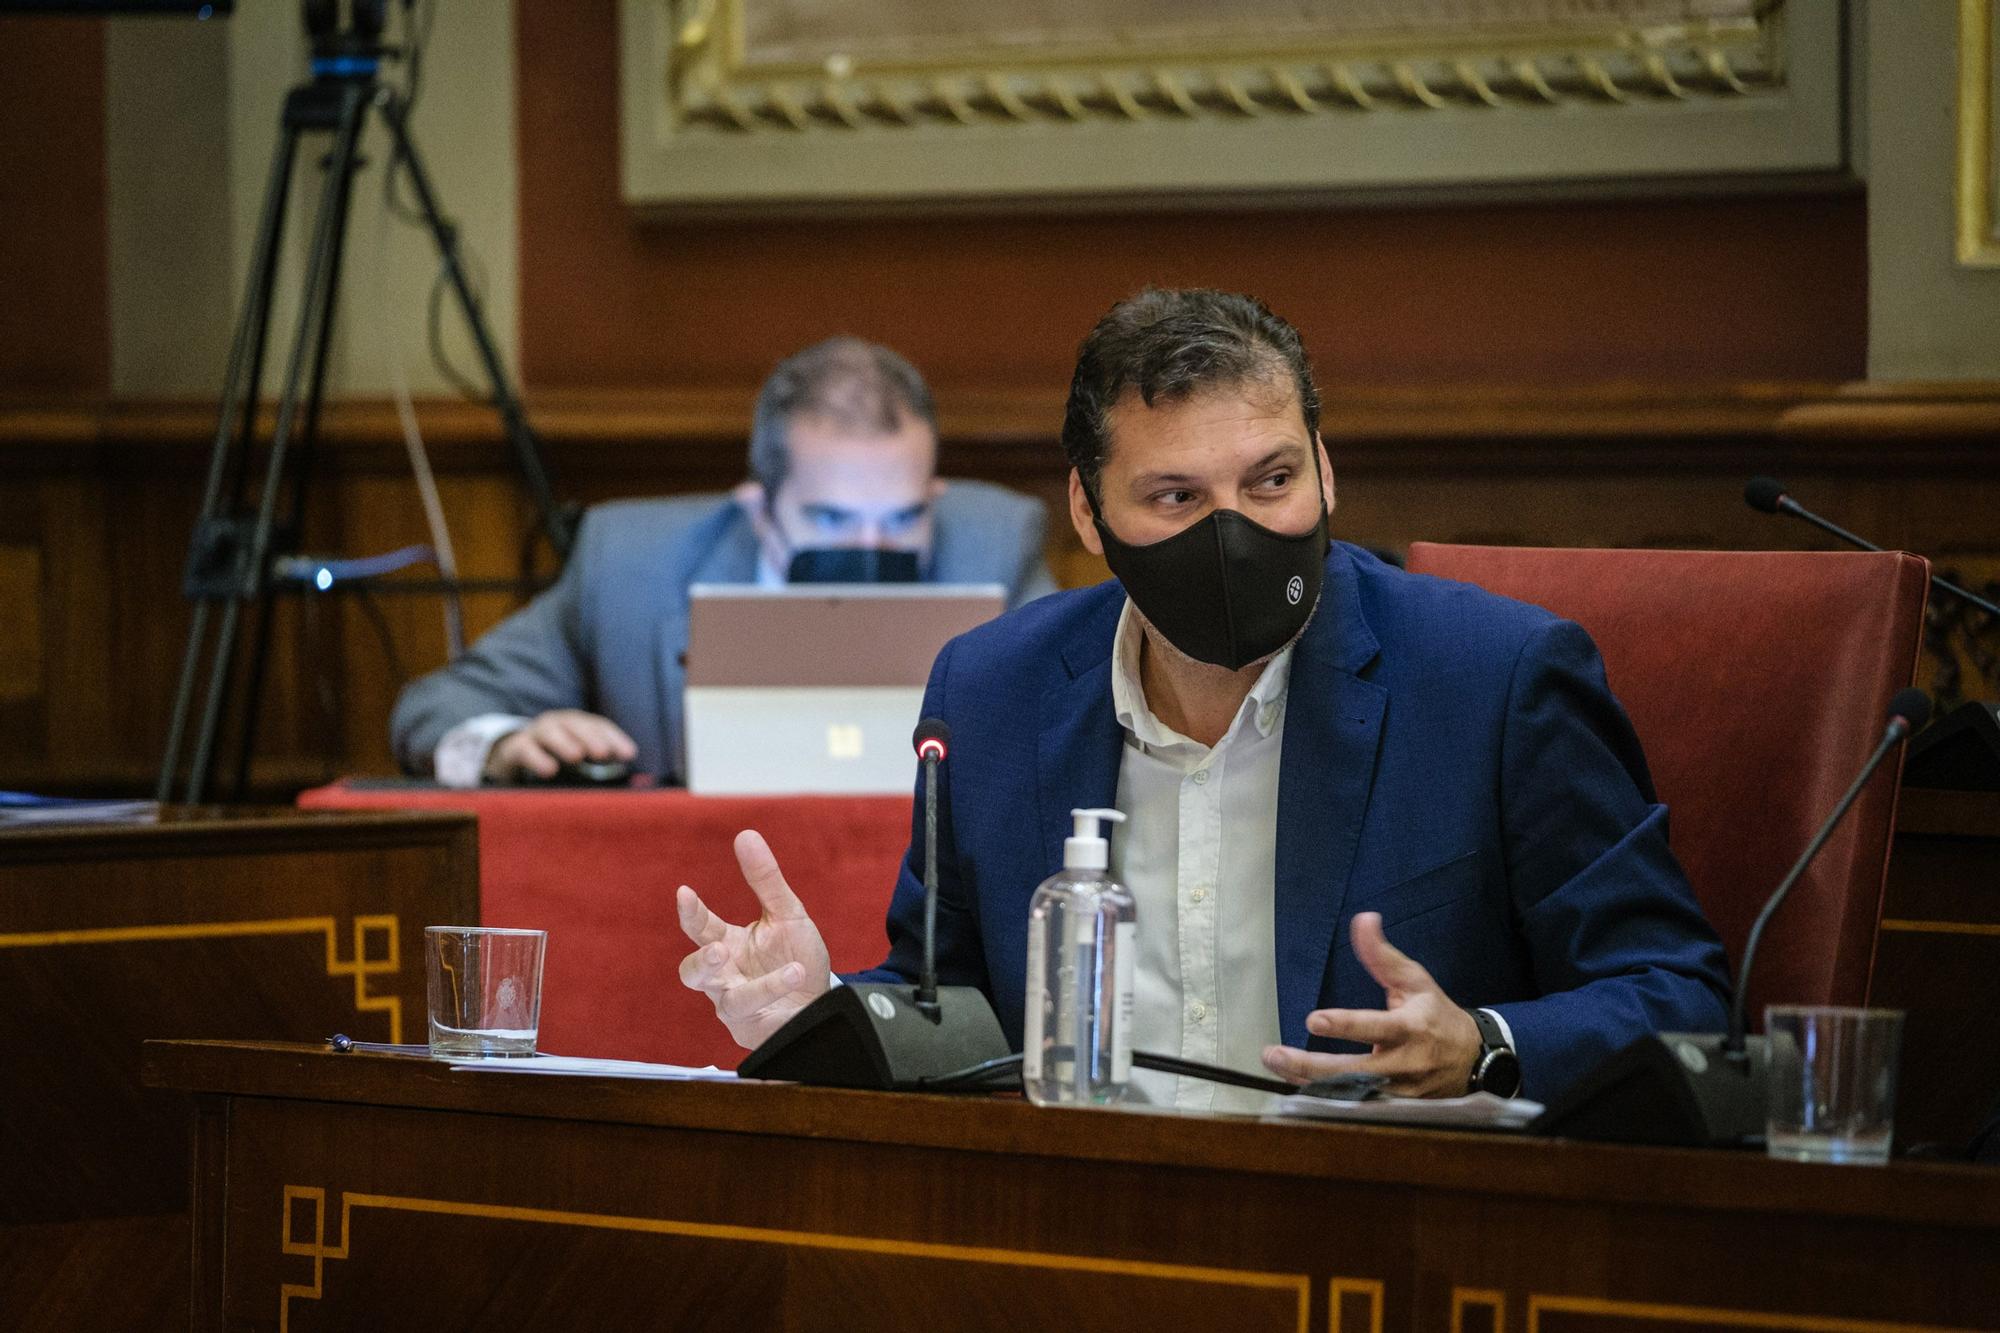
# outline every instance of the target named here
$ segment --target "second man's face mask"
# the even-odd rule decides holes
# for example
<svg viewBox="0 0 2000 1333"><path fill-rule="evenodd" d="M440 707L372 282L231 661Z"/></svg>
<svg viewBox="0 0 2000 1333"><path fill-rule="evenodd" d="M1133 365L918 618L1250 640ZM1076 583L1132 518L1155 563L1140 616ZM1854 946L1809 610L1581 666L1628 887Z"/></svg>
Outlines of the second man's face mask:
<svg viewBox="0 0 2000 1333"><path fill-rule="evenodd" d="M920 579L920 561L915 551L867 547L825 547L798 549L793 555L786 575L790 583L912 583Z"/></svg>
<svg viewBox="0 0 2000 1333"><path fill-rule="evenodd" d="M1296 534L1276 533L1232 509L1217 509L1175 535L1140 547L1119 541L1099 515L1094 518L1109 566L1137 608L1174 647L1196 660L1236 670L1276 653L1301 632L1318 601L1328 544L1324 506L1308 529Z"/></svg>

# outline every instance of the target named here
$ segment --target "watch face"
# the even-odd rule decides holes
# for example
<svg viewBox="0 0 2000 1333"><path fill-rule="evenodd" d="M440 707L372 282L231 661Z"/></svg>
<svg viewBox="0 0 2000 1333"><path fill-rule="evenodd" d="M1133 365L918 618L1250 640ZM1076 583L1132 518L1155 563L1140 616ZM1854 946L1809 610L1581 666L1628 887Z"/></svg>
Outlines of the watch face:
<svg viewBox="0 0 2000 1333"><path fill-rule="evenodd" d="M1513 1052L1503 1047L1490 1050L1481 1061L1477 1079L1478 1090L1504 1097L1512 1097L1520 1090L1521 1072L1518 1058Z"/></svg>

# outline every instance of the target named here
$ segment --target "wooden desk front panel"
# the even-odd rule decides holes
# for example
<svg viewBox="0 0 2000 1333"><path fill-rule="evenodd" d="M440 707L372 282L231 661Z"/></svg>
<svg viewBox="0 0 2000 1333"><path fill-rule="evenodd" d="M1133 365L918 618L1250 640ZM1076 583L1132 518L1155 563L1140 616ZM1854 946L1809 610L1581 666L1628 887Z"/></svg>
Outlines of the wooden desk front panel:
<svg viewBox="0 0 2000 1333"><path fill-rule="evenodd" d="M0 835L0 1064L26 1096L11 1099L0 1147L0 1225L184 1212L187 1205L186 1111L183 1101L138 1087L141 1042L164 1037L318 1040L337 1030L368 1040L421 1039L425 1009L421 932L426 925L477 917L475 824L458 816L327 817L278 812L269 816L181 817L156 826L123 826Z"/></svg>
<svg viewBox="0 0 2000 1333"><path fill-rule="evenodd" d="M621 1327L922 1330L950 1329L1539 1330L1543 1333L1753 1327L1887 1333L1894 1328L2000 1328L2000 1272L1993 1229L1808 1215L1786 1203L1841 1187L1843 1168L1790 1167L1744 1158L1750 1172L1777 1172L1796 1189L1718 1206L1663 1188L1656 1202L1600 1197L1577 1170L1629 1160L1635 1177L1668 1180L1682 1155L1514 1144L1494 1155L1490 1187L1449 1189L1392 1179L1403 1160L1416 1178L1477 1165L1496 1143L1478 1138L987 1107L970 1111L981 1120L1009 1117L1010 1151L838 1138L832 1114L812 1134L758 1132L759 1089L745 1087L743 1132L254 1097L202 1099L220 1166L200 1211L211 1227L203 1327L250 1329ZM1158 1145L1167 1158L1180 1132L1269 1155L1260 1167L1075 1158L1073 1141L1093 1133ZM876 1098L880 1116L955 1120L960 1112L935 1098ZM1057 1140L1050 1155L1036 1155L1038 1126Z"/></svg>
<svg viewBox="0 0 2000 1333"><path fill-rule="evenodd" d="M1869 1004L1906 1010L1897 1128L1898 1141L1963 1146L2000 1106L2000 1060L1992 1055L1996 1019L2000 1019L2000 794L1906 789L1902 794L1870 981Z"/></svg>

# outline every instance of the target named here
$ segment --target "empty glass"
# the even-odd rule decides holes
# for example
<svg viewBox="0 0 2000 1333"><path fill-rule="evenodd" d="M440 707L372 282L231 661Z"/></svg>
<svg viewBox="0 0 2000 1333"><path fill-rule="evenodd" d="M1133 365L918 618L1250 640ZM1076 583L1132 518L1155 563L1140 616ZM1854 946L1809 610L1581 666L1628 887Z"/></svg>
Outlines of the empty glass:
<svg viewBox="0 0 2000 1333"><path fill-rule="evenodd" d="M1770 1089L1766 1151L1774 1157L1805 1161L1874 1164L1886 1162L1890 1154L1903 1012L1823 1006L1771 1006L1766 1009L1766 1033L1770 1043Z"/></svg>
<svg viewBox="0 0 2000 1333"><path fill-rule="evenodd" d="M490 1057L523 1057L534 1055L539 1020L540 992L546 937L544 931L478 927L434 926L425 930L430 1052L436 1058L457 1060Z"/></svg>

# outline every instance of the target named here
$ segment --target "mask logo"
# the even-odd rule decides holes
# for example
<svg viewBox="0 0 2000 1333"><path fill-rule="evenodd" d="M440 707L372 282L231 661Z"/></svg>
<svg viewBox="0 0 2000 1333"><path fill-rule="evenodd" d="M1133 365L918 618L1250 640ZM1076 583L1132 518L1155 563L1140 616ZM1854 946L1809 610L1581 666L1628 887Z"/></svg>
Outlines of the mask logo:
<svg viewBox="0 0 2000 1333"><path fill-rule="evenodd" d="M1289 581L1286 588L1286 594L1288 603L1295 606L1300 602L1304 594L1304 583L1301 577L1294 575Z"/></svg>

